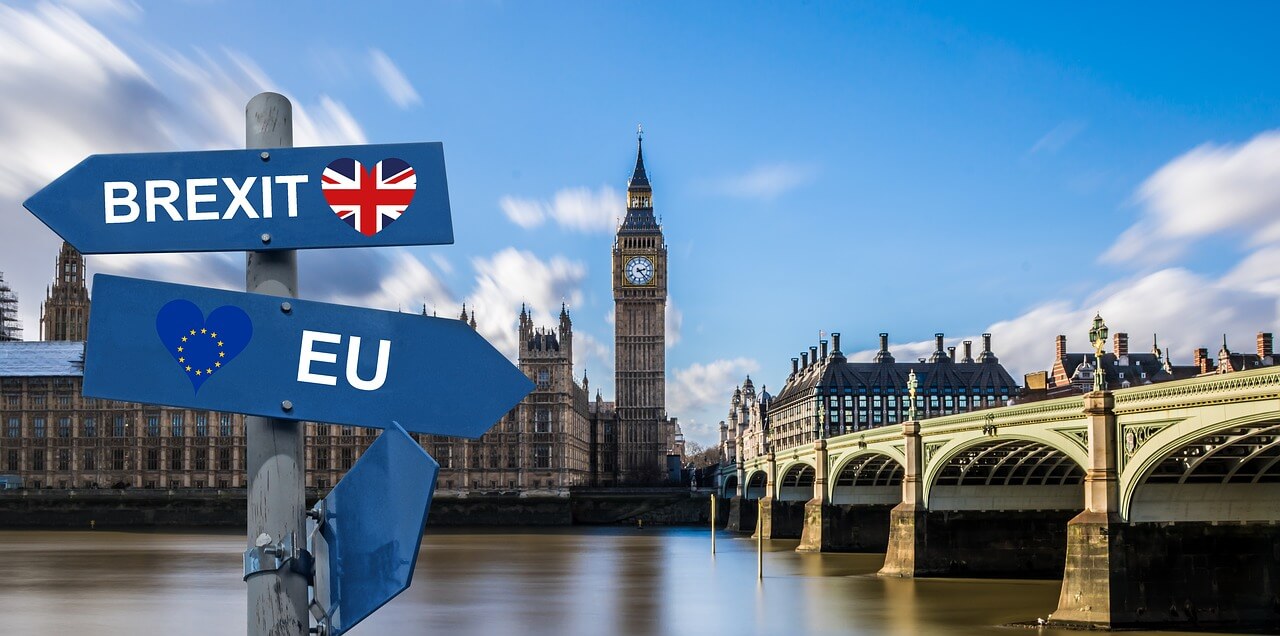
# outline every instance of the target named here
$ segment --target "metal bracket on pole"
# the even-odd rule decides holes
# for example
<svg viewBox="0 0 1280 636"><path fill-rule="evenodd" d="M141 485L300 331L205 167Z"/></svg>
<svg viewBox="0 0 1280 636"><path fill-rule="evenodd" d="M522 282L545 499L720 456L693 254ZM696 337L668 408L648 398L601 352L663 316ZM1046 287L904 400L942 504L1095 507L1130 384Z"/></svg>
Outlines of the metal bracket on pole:
<svg viewBox="0 0 1280 636"><path fill-rule="evenodd" d="M319 636L328 636L330 631L327 610L320 603L316 585L314 557L316 540L325 524L325 500L321 499L311 508L306 511L308 531L306 540L308 557L312 559L311 568L309 575L309 610L317 625L310 627L310 633Z"/></svg>
<svg viewBox="0 0 1280 636"><path fill-rule="evenodd" d="M291 571L304 575L310 580L314 574L314 560L310 551L297 545L294 535L290 534L277 543L271 543L270 538L265 535L259 538L259 545L248 549L243 554L244 575L242 580L247 580L253 575L265 572L277 571L288 565Z"/></svg>

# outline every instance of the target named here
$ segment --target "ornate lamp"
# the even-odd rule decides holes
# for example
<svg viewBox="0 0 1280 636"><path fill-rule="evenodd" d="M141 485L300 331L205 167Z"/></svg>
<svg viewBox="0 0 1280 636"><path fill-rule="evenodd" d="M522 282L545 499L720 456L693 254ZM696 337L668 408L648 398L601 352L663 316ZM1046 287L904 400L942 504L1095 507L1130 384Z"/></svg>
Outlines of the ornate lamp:
<svg viewBox="0 0 1280 636"><path fill-rule="evenodd" d="M1089 334L1089 338L1095 349L1094 391L1104 391L1106 387L1105 372L1102 359L1103 351L1109 331L1100 314L1096 314Z"/></svg>

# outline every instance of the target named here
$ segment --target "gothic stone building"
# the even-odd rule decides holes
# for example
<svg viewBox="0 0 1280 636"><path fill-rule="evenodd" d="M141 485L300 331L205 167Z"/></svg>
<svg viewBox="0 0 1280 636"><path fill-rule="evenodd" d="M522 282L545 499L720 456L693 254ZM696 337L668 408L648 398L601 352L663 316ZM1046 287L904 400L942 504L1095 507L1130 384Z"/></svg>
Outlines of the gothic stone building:
<svg viewBox="0 0 1280 636"><path fill-rule="evenodd" d="M586 376L579 385L572 370L573 332L568 310L562 305L558 329L534 327L531 315L522 307L519 326L519 367L536 383L534 391L478 441L469 441L426 435L422 444L442 465L437 487L444 491L558 490L577 485L659 484L667 477L667 457L682 454L682 442L677 420L668 417L665 408L665 313L667 293L667 248L652 206L652 191L644 165L642 147L638 141L636 162L628 187L628 211L617 232L612 253L615 310L616 400L608 402L598 393L592 401ZM462 320L469 320L464 306ZM475 326L473 309L469 322Z"/></svg>
<svg viewBox="0 0 1280 636"><path fill-rule="evenodd" d="M670 456L683 452L678 422L665 411L665 312L667 292L667 252L662 230L653 214L652 193L639 144L635 167L629 183L627 213L613 244L617 400L590 399L586 376L578 384L572 368L573 332L567 307L562 307L557 329L536 327L529 312L522 308L519 325L519 366L535 384L535 390L477 441L418 434L417 439L441 465L438 487L441 491L561 490L572 486L662 482ZM240 415L81 398L83 355L90 304L83 257L65 243L59 255L55 281L42 308L41 332L47 342L0 344L0 472L8 481L39 487L237 488L244 487L244 424ZM380 432L360 427L307 423L306 428L307 486L322 489L333 487ZM463 308L461 319L475 327L475 314Z"/></svg>
<svg viewBox="0 0 1280 636"><path fill-rule="evenodd" d="M557 330L536 327L527 309L522 306L519 321L519 368L536 384L533 392L477 441L427 435L417 436L424 447L441 465L436 487L441 491L494 491L560 490L573 486L589 485L592 478L591 426L588 402L588 382L585 376L581 385L574 379L572 364L573 338L572 324L567 308L562 306ZM464 306L461 320L469 320ZM469 323L475 326L473 309Z"/></svg>
<svg viewBox="0 0 1280 636"><path fill-rule="evenodd" d="M88 291L85 282L85 258L68 243L64 242L57 259L54 284L47 289L47 296L41 311L41 339L45 341L87 341L87 329L90 306Z"/></svg>
<svg viewBox="0 0 1280 636"><path fill-rule="evenodd" d="M656 483L664 480L666 457L673 452L679 436L677 423L668 417L665 406L665 314L667 298L667 249L662 229L655 217L650 183L643 162L642 140L638 140L636 163L629 183L626 214L616 234L612 256L615 311L615 367L617 472L601 479L606 483Z"/></svg>

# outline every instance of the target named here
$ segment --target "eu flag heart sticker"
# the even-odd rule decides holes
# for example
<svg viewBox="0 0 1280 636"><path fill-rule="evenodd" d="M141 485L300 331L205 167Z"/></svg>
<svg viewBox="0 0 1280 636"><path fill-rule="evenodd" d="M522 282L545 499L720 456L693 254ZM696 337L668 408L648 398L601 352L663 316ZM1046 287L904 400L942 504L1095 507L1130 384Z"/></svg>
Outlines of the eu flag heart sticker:
<svg viewBox="0 0 1280 636"><path fill-rule="evenodd" d="M411 202L416 191L416 177L413 167L399 158L385 158L366 170L359 161L349 158L340 158L331 162L324 170L321 181L323 195L336 215L358 232L370 238L401 217Z"/></svg>
<svg viewBox="0 0 1280 636"><path fill-rule="evenodd" d="M156 327L158 336L190 381L196 394L205 382L218 373L247 346L252 336L252 324L247 314L240 307L224 306L213 310L206 319L201 310L193 303L183 298L167 303L156 315Z"/></svg>

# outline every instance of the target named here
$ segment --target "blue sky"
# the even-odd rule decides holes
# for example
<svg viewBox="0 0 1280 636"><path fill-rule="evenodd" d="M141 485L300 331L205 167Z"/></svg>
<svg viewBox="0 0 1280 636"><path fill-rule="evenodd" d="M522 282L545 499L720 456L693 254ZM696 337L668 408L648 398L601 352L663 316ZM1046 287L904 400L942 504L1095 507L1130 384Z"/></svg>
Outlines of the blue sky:
<svg viewBox="0 0 1280 636"><path fill-rule="evenodd" d="M562 299L570 304L579 340L579 363L609 398L612 392L609 255L612 227L634 159L635 126L645 126L646 159L670 249L669 407L694 441L710 442L733 387L746 373L777 390L795 356L823 331L841 331L847 353L873 348L878 331L890 331L900 360L930 349L935 330L954 341L993 331L996 351L1016 375L1050 365L1054 334L1066 333L1079 350L1094 310L1145 350L1156 331L1179 363L1227 333L1235 348L1251 349L1254 331L1277 329L1280 294L1280 133L1280 51L1271 32L1280 12L1276 4L1087 6L1016 3L593 3L401 2L395 10L352 11L348 3L78 2L20 4L0 11L0 142L17 151L0 165L0 202L16 222L0 240L0 269L21 294L28 338L38 333L38 302L50 275L57 239L14 203L89 153L232 147L242 143L242 105L260 89L285 92L300 111L299 143L444 141L457 240L454 246L305 255L300 276L305 296L389 309L431 307L455 316L462 301L478 307L482 333L510 353L519 301L529 301L547 326ZM228 287L241 285L239 255L93 258L91 269Z"/></svg>

